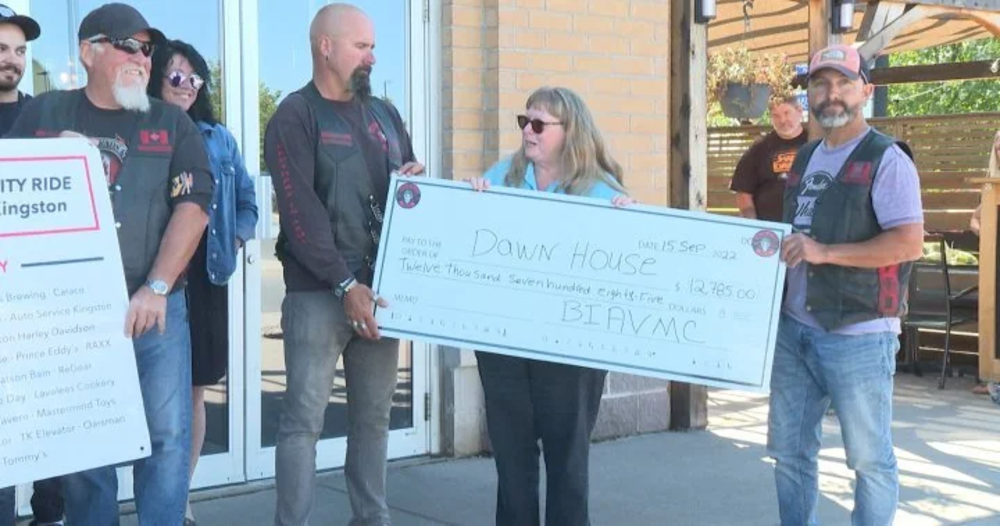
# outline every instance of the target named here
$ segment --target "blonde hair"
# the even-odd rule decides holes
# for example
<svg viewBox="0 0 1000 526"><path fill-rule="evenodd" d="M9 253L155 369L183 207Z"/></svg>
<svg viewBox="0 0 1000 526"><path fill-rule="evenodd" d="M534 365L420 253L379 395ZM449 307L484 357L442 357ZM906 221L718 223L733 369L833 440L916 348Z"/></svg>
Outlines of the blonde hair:
<svg viewBox="0 0 1000 526"><path fill-rule="evenodd" d="M603 182L620 192L625 192L622 180L622 168L607 151L604 140L596 126L590 111L582 99L570 89L559 87L541 87L530 95L526 104L527 109L535 108L547 111L564 126L565 138L561 153L561 166L566 170L560 183L561 187L566 194L586 195L596 182ZM506 186L518 187L523 184L528 164L523 144L514 155L505 179Z"/></svg>

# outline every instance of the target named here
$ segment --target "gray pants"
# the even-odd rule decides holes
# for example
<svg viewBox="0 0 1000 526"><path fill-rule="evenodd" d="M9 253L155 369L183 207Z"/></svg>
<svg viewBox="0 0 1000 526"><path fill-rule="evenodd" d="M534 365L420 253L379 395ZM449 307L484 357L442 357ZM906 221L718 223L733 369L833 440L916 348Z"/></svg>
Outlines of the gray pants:
<svg viewBox="0 0 1000 526"><path fill-rule="evenodd" d="M316 445L324 425L324 414L330 398L338 358L343 354L347 387L348 436L345 470L348 492L353 514L351 525L389 525L390 521L385 494L386 467L391 403L397 382L398 340L388 338L373 342L356 337L347 322L342 304L331 292L288 292L282 306L282 324L287 375L287 386L278 432L276 454L277 502L275 524L279 526L307 525L315 493Z"/></svg>

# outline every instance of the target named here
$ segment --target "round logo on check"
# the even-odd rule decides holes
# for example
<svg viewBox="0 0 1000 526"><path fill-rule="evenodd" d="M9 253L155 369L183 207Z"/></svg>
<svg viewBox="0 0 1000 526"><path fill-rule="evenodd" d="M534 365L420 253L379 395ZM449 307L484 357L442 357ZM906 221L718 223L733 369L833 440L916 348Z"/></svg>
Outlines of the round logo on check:
<svg viewBox="0 0 1000 526"><path fill-rule="evenodd" d="M414 207L419 203L421 195L419 187L415 184L410 182L406 182L397 189L396 196L396 200L400 207L406 209L410 209Z"/></svg>
<svg viewBox="0 0 1000 526"><path fill-rule="evenodd" d="M777 236L773 231L767 230L763 230L756 233L752 239L751 245L755 253L761 257L771 257L779 250L779 241Z"/></svg>

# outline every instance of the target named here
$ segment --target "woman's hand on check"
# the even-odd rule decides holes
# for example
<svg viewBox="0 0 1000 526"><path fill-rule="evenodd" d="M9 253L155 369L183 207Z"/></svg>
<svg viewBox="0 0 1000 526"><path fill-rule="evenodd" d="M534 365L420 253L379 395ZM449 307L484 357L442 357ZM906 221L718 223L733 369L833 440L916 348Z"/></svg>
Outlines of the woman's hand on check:
<svg viewBox="0 0 1000 526"><path fill-rule="evenodd" d="M478 192L486 191L490 188L490 184L489 180L483 177L473 177L475 178L468 179L468 181L474 190Z"/></svg>
<svg viewBox="0 0 1000 526"><path fill-rule="evenodd" d="M613 206L621 208L637 204L639 204L639 201L626 195L618 195L611 199Z"/></svg>

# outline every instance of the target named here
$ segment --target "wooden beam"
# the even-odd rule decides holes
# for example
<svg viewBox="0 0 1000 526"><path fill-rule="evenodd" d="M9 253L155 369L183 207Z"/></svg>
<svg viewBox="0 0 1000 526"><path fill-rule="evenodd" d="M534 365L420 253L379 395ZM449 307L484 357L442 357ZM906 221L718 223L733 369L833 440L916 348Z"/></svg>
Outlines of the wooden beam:
<svg viewBox="0 0 1000 526"><path fill-rule="evenodd" d="M917 5L934 6L963 9L990 11L995 11L1000 12L1000 0L907 0L907 3Z"/></svg>
<svg viewBox="0 0 1000 526"><path fill-rule="evenodd" d="M901 84L961 80L1000 79L999 73L992 70L997 61L987 61L966 62L913 66L903 66L884 68L876 68L871 71L871 83L879 86ZM793 87L800 88L805 88L805 75L798 75L793 81Z"/></svg>
<svg viewBox="0 0 1000 526"><path fill-rule="evenodd" d="M831 0L809 0L809 50L808 55L810 60L815 53L828 46L841 43L843 35L832 33L831 28ZM820 138L823 132L816 119L810 116L807 126L809 140L814 140Z"/></svg>
<svg viewBox="0 0 1000 526"><path fill-rule="evenodd" d="M872 0L868 2L856 39L856 41L867 41L895 19L902 15L905 9L905 5L888 2L882 2L878 0Z"/></svg>
<svg viewBox="0 0 1000 526"><path fill-rule="evenodd" d="M671 103L671 138L669 186L671 207L703 211L707 208L707 109L706 94L708 34L706 25L694 23L691 1L671 1L670 59L671 79L670 91ZM707 391L706 387L676 382L670 382L671 416L670 428L676 430L704 429L707 425Z"/></svg>
<svg viewBox="0 0 1000 526"><path fill-rule="evenodd" d="M899 16L883 25L880 30L869 36L865 43L858 48L859 53L867 60L872 60L876 56L897 36L907 27L935 13L935 10L920 6L911 6L904 9ZM888 6L890 3L884 3Z"/></svg>

